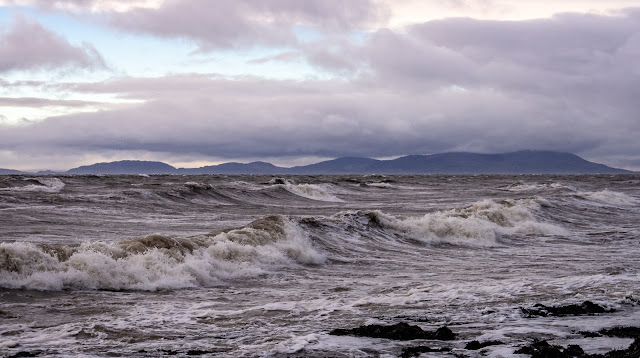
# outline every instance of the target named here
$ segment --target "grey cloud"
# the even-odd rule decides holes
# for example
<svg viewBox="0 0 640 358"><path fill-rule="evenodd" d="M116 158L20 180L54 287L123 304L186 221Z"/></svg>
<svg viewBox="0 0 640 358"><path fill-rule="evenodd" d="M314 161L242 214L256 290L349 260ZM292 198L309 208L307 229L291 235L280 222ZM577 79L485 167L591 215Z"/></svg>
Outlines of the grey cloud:
<svg viewBox="0 0 640 358"><path fill-rule="evenodd" d="M23 17L16 17L9 31L0 34L0 72L38 68L51 68L69 66L73 66L87 68L104 67L104 61L98 52L91 45L74 46L60 36L46 29L38 23L29 20Z"/></svg>
<svg viewBox="0 0 640 358"><path fill-rule="evenodd" d="M149 102L143 105L122 110L80 114L50 119L27 127L9 128L0 133L0 142L4 148L24 151L54 148L59 151L96 153L109 150L140 151L205 155L226 158L301 156L333 157L347 155L386 156L455 150L501 151L528 148L540 148L579 151L602 143L605 139L589 126L570 127L567 123L555 123L551 129L542 121L531 121L532 116L547 117L553 115L546 110L538 108L538 103L489 92L471 93L407 94L361 88L346 84L314 82L298 83L298 94L289 92L296 87L288 82L269 81L260 83L270 95L247 96L241 93L242 86L251 91L258 80L234 81L235 90L203 93L189 90L190 95ZM224 88L226 81L211 80L211 88ZM576 138L570 142L565 141L573 132Z"/></svg>
<svg viewBox="0 0 640 358"><path fill-rule="evenodd" d="M352 0L348 1L334 0L274 0L270 1L250 0L167 0L158 8L136 8L126 12L108 14L110 24L121 29L164 37L185 38L193 40L198 44L201 51L208 51L212 49L259 45L295 45L298 41L293 27L298 25L309 26L331 32L348 30L382 21L388 17L388 11L372 0Z"/></svg>
<svg viewBox="0 0 640 358"><path fill-rule="evenodd" d="M585 154L589 158L608 158L617 165L632 167L640 154L640 121L636 120L640 109L640 12L628 9L622 16L564 15L546 20L508 22L453 19L426 23L401 31L379 30L358 43L337 40L301 46L300 50L312 64L347 76L332 80L278 81L249 77L228 78L215 75L185 74L154 78L123 78L97 83L65 83L51 87L74 93L112 93L124 98L143 100L148 102L123 109L59 117L17 128L6 128L0 131L0 149L33 152L55 149L66 153L141 152L230 159L280 157L389 156L459 150L498 152L523 149L550 149Z"/></svg>
<svg viewBox="0 0 640 358"><path fill-rule="evenodd" d="M49 99L30 97L0 97L0 107L4 106L23 107L50 107L54 106L65 107L82 107L91 106L99 104L98 102L74 100L63 100Z"/></svg>

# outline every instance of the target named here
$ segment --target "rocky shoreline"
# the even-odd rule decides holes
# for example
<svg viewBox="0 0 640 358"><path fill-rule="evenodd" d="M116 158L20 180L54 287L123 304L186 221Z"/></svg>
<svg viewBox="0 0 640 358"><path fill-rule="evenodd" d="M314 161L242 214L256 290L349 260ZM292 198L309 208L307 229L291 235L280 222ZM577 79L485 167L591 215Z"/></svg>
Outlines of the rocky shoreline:
<svg viewBox="0 0 640 358"><path fill-rule="evenodd" d="M581 346L574 344L565 346L550 344L547 340L532 337L519 343L491 340L467 339L446 326L442 326L432 331L426 330L419 326L403 322L393 324L372 324L349 328L337 328L330 331L328 335L383 339L405 342L421 340L420 344L403 346L397 355L402 358L419 357L429 353L435 353L435 356L463 358L481 357L487 354L486 347L508 346L512 349L510 354L528 356L535 358L640 358L640 326L615 326L594 331L578 331L574 333L584 338L610 337L634 339L626 349L615 349L602 354L587 354ZM608 308L589 301L578 304L571 304L555 306L536 304L529 308L519 307L522 317L530 319L545 317L599 316L616 312L614 308ZM156 352L160 356L207 356L219 354L224 355L224 351L214 350L191 350L185 351L173 350ZM302 351L296 353L276 356L289 358L306 357L349 357L339 352ZM42 351L21 351L5 358L48 356L49 352ZM140 356L148 356L154 352L140 351ZM424 318L413 322L427 322Z"/></svg>
<svg viewBox="0 0 640 358"><path fill-rule="evenodd" d="M399 355L400 358L418 357L425 353L442 353L442 356L453 356L459 358L472 357L463 351L445 343L457 340L459 336L445 325L433 331L426 331L416 325L402 322L390 325L371 324L347 329L341 328L330 331L329 335L378 338L402 341L421 340L440 341L441 343L434 342L430 345L418 345L404 347ZM595 332L583 331L577 332L585 338L600 337L634 338L634 341L625 349L615 349L603 354L588 354L578 345L569 345L565 347L550 344L545 340L533 339L518 348L514 349L513 354L529 355L533 358L640 358L640 327L625 326L608 327ZM525 318L547 317L592 316L614 313L615 309L605 307L590 301L585 301L580 304L571 304L555 306L549 306L542 304L536 304L530 308L519 308ZM477 351L492 346L506 345L503 341L495 340L482 341L472 340L466 343L463 350L470 351Z"/></svg>

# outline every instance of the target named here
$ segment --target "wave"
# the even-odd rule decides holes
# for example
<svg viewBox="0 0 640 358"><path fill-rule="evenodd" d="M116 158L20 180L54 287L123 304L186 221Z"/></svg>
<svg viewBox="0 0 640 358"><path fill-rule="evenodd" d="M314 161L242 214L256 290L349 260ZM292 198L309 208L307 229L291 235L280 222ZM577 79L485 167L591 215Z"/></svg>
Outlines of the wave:
<svg viewBox="0 0 640 358"><path fill-rule="evenodd" d="M304 197L310 199L319 201L334 202L343 202L343 200L333 195L330 191L330 185L326 184L322 185L310 184L286 184L285 187L288 191L298 196Z"/></svg>
<svg viewBox="0 0 640 358"><path fill-rule="evenodd" d="M565 189L574 190L574 188L557 183L553 182L531 184L520 181L505 186L501 188L508 191L516 191L514 192L523 191L551 190L558 189Z"/></svg>
<svg viewBox="0 0 640 358"><path fill-rule="evenodd" d="M393 187L390 183L386 182L370 182L363 184L368 187L385 188L393 188Z"/></svg>
<svg viewBox="0 0 640 358"><path fill-rule="evenodd" d="M605 190L594 192L580 192L576 194L578 197L597 202L597 203L615 206L632 206L638 204L640 201L637 199L624 193L612 191L605 189Z"/></svg>
<svg viewBox="0 0 640 358"><path fill-rule="evenodd" d="M443 244L467 247L489 247L509 244L503 237L513 235L566 235L564 228L537 220L535 212L548 205L544 199L536 197L531 199L493 201L484 199L466 207L428 213L422 216L400 217L377 211L360 210L343 212L327 217L288 217L276 215L263 217L242 227L217 233L187 237L169 237L154 235L114 243L88 242L77 246L37 244L24 242L0 243L0 287L19 289L58 290L71 289L144 290L152 291L217 285L233 279L257 277L281 268L337 262L346 262L379 255L399 255L405 258L416 253L416 245Z"/></svg>
<svg viewBox="0 0 640 358"><path fill-rule="evenodd" d="M322 264L326 257L315 250L310 240L295 222L281 216L269 216L253 222L241 228L230 230L214 235L203 235L186 238L172 238L156 235L113 243L96 242L84 243L77 247L62 245L46 245L21 242L0 243L0 287L19 289L53 290L74 289L141 290L151 291L215 285L226 279L254 277L279 267L306 264Z"/></svg>
<svg viewBox="0 0 640 358"><path fill-rule="evenodd" d="M297 196L318 201L333 202L342 202L344 201L333 194L338 190L333 184L298 184L291 180L282 178L273 178L268 183L276 187L281 187L285 189L289 192Z"/></svg>
<svg viewBox="0 0 640 358"><path fill-rule="evenodd" d="M53 193L60 192L65 186L64 182L57 178L35 178L33 179L25 179L21 182L15 182L16 186L12 186L3 188L0 188L0 191L12 191L35 192L42 192Z"/></svg>
<svg viewBox="0 0 640 358"><path fill-rule="evenodd" d="M418 217L397 217L378 211L372 211L364 213L373 223L402 236L425 243L438 243L468 246L494 246L500 244L499 240L505 235L524 234L563 235L568 232L561 227L552 224L539 222L531 211L547 205L546 201L540 198L521 200L506 200L500 201L484 200L474 203L469 207L429 213Z"/></svg>

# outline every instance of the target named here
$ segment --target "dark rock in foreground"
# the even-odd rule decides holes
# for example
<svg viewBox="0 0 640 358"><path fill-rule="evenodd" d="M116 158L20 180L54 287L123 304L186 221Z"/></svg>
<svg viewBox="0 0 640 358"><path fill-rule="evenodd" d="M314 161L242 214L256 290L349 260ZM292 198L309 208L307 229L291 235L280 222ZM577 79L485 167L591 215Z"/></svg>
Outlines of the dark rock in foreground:
<svg viewBox="0 0 640 358"><path fill-rule="evenodd" d="M470 342L465 346L465 349L470 350L478 350L486 347L488 346L505 344L503 342L499 341L490 341L480 342L476 340L474 340Z"/></svg>
<svg viewBox="0 0 640 358"><path fill-rule="evenodd" d="M629 338L640 338L640 327L634 327L630 326L626 327L622 326L610 328L604 328L597 332L584 331L578 332L585 337L599 337L606 336L610 337Z"/></svg>
<svg viewBox="0 0 640 358"><path fill-rule="evenodd" d="M548 306L541 304L536 304L532 309L521 308L522 312L528 317L541 316L545 317L548 316L558 316L556 317L568 316L589 315L615 312L615 309L607 309L590 301L584 301L581 305L572 304L561 306Z"/></svg>
<svg viewBox="0 0 640 358"><path fill-rule="evenodd" d="M636 338L634 342L625 350L613 350L603 354L586 354L581 347L577 345L569 345L566 349L560 346L552 345L545 341L536 341L529 345L521 348L513 353L520 354L527 354L534 358L636 358L640 357L640 338Z"/></svg>
<svg viewBox="0 0 640 358"><path fill-rule="evenodd" d="M404 323L399 323L390 326L376 325L365 325L351 329L334 329L328 334L342 336L348 335L352 336L378 338L385 338L395 340L409 340L420 339L443 340L454 340L456 336L450 329L444 326L433 332L425 331L421 328L417 326Z"/></svg>
<svg viewBox="0 0 640 358"><path fill-rule="evenodd" d="M554 345L550 345L548 342L544 341L536 341L527 346L525 346L514 352L517 354L526 354L531 355L532 358L578 358L588 357L579 345L570 345L566 348Z"/></svg>
<svg viewBox="0 0 640 358"><path fill-rule="evenodd" d="M400 356L402 358L407 358L419 356L421 353L436 352L448 352L451 350L448 348L431 348L427 346L413 346L415 347L410 347L404 348Z"/></svg>
<svg viewBox="0 0 640 358"><path fill-rule="evenodd" d="M26 351L21 351L13 355L7 356L7 358L11 358L30 357L36 357L38 356L43 352L39 351L30 352Z"/></svg>
<svg viewBox="0 0 640 358"><path fill-rule="evenodd" d="M640 327L628 327L618 326L620 327L615 327L607 329L602 329L598 332L602 335L611 337L630 338L636 338L636 339L640 338Z"/></svg>

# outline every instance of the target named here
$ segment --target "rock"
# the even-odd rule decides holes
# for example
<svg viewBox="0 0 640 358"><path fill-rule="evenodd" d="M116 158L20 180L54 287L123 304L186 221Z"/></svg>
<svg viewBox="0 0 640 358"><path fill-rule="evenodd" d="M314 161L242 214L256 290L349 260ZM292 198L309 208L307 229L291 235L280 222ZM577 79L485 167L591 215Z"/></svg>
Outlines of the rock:
<svg viewBox="0 0 640 358"><path fill-rule="evenodd" d="M586 354L580 346L576 345L569 345L566 349L559 346L550 345L545 341L535 341L531 344L516 351L513 353L520 354L526 354L531 355L532 358L636 358L640 357L640 338L636 338L632 344L626 350L613 350L603 354Z"/></svg>
<svg viewBox="0 0 640 358"><path fill-rule="evenodd" d="M434 352L447 352L451 350L448 348L431 348L427 346L413 346L415 347L410 347L404 348L400 356L402 358L407 358L419 356L421 353Z"/></svg>
<svg viewBox="0 0 640 358"><path fill-rule="evenodd" d="M435 331L433 339L440 340L448 341L449 340L454 340L456 339L456 335L449 328L445 326L439 328ZM431 339L433 338L428 338Z"/></svg>
<svg viewBox="0 0 640 358"><path fill-rule="evenodd" d="M535 304L534 308L528 309L520 307L522 311L527 317L544 316L542 317L551 316L555 316L559 317L566 316L589 315L615 312L615 309L607 309L590 301L584 301L581 305L572 304L561 306L548 306L541 304Z"/></svg>
<svg viewBox="0 0 640 358"><path fill-rule="evenodd" d="M488 341L482 342L482 343L476 340L474 340L470 342L465 346L465 349L470 350L478 350L486 347L488 346L505 344L503 342L499 341Z"/></svg>
<svg viewBox="0 0 640 358"><path fill-rule="evenodd" d="M196 356L210 354L216 353L219 351L214 351L196 350L188 350L186 353L187 356Z"/></svg>
<svg viewBox="0 0 640 358"><path fill-rule="evenodd" d="M397 340L431 339L436 340L454 340L456 336L450 329L445 326L438 329L434 332L428 332L417 326L404 323L396 323L398 324L387 326L373 324L371 325L365 325L351 329L334 329L328 334L341 336L348 335L361 337L382 338Z"/></svg>
<svg viewBox="0 0 640 358"><path fill-rule="evenodd" d="M551 345L548 342L544 341L535 341L528 346L523 347L513 353L520 354L526 354L531 355L532 358L589 358L591 355L586 355L580 346L574 345L569 345L566 349L559 346Z"/></svg>
<svg viewBox="0 0 640 358"><path fill-rule="evenodd" d="M11 358L30 357L36 357L38 356L43 352L39 351L30 352L26 351L20 351L13 355L7 356L7 358Z"/></svg>
<svg viewBox="0 0 640 358"><path fill-rule="evenodd" d="M620 326L606 329L602 329L597 332L602 335L611 337L630 338L640 338L640 327L633 327L629 326L629 327Z"/></svg>

